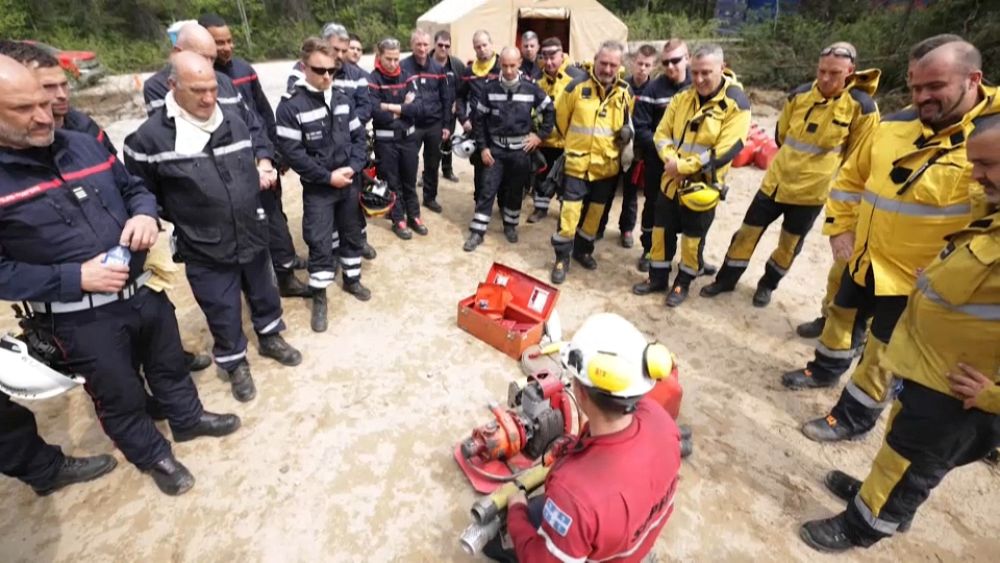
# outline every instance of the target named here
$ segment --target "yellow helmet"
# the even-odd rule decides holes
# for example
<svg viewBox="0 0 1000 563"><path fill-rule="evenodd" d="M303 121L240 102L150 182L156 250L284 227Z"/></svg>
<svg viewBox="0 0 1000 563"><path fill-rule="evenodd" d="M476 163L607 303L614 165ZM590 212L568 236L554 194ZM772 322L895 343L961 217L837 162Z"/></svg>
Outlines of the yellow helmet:
<svg viewBox="0 0 1000 563"><path fill-rule="evenodd" d="M636 327L620 316L608 313L599 313L588 318L563 350L563 362L581 384L619 398L638 398L652 389L657 380L668 377L673 369L673 357L664 345L655 342L650 344Z"/></svg>
<svg viewBox="0 0 1000 563"><path fill-rule="evenodd" d="M718 204L721 198L721 191L714 185L702 182L688 184L679 190L680 203L685 207L693 211L700 212L708 211L714 209Z"/></svg>

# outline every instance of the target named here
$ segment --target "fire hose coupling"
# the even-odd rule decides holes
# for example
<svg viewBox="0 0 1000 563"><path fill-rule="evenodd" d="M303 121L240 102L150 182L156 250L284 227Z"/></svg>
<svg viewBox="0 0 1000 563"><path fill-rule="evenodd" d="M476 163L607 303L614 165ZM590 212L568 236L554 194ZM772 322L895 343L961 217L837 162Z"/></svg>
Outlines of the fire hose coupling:
<svg viewBox="0 0 1000 563"><path fill-rule="evenodd" d="M527 470L511 482L504 485L491 494L480 498L472 505L471 514L474 521L480 525L486 524L500 514L507 507L507 503L511 495L521 490L530 493L542 485L550 469L546 466L538 465Z"/></svg>

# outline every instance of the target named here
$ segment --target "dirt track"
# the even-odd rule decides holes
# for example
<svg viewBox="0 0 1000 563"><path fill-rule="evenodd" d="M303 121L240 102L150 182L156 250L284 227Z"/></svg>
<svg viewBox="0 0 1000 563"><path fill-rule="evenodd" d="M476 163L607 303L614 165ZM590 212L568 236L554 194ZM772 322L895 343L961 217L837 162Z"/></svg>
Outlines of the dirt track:
<svg viewBox="0 0 1000 563"><path fill-rule="evenodd" d="M473 292L493 261L501 261L545 279L553 259L549 240L555 221L523 226L519 245L506 244L495 217L485 244L471 255L460 249L472 211L471 168L462 163L460 184L442 183L443 214L424 213L431 235L399 242L382 219L370 223L369 239L379 252L378 260L365 263L363 277L375 297L363 305L332 286L330 331L319 336L309 331L307 301L285 300L286 336L307 358L299 368L283 368L257 356L252 342L251 360L260 395L252 404L238 404L212 369L194 376L209 410L238 412L245 428L231 437L178 444L174 451L199 479L193 492L175 499L161 495L148 477L128 465L101 431L82 389L34 406L43 436L74 455L114 452L122 464L108 477L41 499L13 480L0 480L6 510L0 516L0 561L464 561L456 539L469 520L468 509L475 497L451 457L452 445L487 417L485 402L505 397L507 381L519 374L516 363L455 327L456 302ZM809 442L796 428L802 420L824 413L840 391L786 393L777 381L781 372L801 365L811 354L813 343L796 338L793 326L815 316L830 260L828 246L816 230L768 309L749 305L754 285L778 236L774 228L766 235L740 288L732 294L709 301L698 297L699 279L688 303L678 310L666 310L661 296L637 298L628 289L643 276L633 268L639 251L617 247L616 207L607 238L597 245L598 271L572 270L557 307L569 334L592 312L613 311L632 319L645 333L666 343L679 357L685 396L681 419L695 429L695 454L685 463L675 511L655 550L660 561L897 561L995 561L1000 549L1000 478L979 462L950 475L921 510L910 532L867 551L836 558L816 555L797 539L798 523L843 508L821 485L822 474L835 466L863 477L880 442L882 426L865 440L831 447ZM707 257L718 264L763 173L741 168L730 175L730 200L722 207L707 243ZM172 294L187 347L206 351L212 346L203 317L185 285ZM285 203L300 253L305 251L300 232L301 206L297 181L287 177ZM272 97L281 90L287 62L259 68ZM117 145L135 121L111 127ZM758 120L770 130L772 117Z"/></svg>

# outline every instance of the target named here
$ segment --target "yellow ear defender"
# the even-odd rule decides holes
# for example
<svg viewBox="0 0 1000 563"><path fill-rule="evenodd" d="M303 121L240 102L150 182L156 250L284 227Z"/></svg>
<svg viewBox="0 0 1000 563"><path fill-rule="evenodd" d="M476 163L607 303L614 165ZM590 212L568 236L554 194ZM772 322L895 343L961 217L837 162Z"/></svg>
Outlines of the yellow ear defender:
<svg viewBox="0 0 1000 563"><path fill-rule="evenodd" d="M670 376L673 369L674 360L672 355L665 345L657 342L654 342L647 345L644 351L643 358L643 363L644 375L654 380L664 379Z"/></svg>

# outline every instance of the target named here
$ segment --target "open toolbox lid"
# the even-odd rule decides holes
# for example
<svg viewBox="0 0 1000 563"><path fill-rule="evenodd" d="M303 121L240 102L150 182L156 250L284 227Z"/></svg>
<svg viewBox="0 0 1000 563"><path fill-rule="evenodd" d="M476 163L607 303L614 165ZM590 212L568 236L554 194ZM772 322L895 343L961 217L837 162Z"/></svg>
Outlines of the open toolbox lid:
<svg viewBox="0 0 1000 563"><path fill-rule="evenodd" d="M555 307L559 294L558 289L535 278L506 265L495 262L491 267L483 283L494 284L506 287L512 296L511 303L523 311L532 315L536 315L541 322L547 321Z"/></svg>

